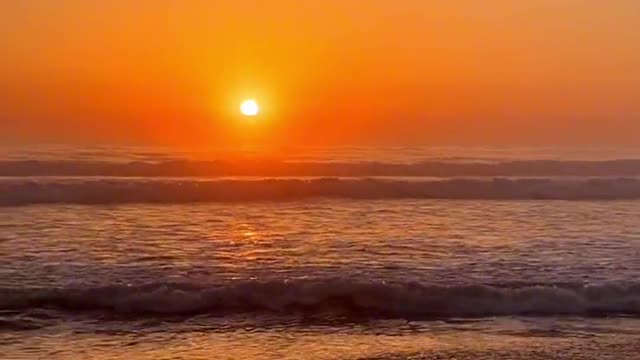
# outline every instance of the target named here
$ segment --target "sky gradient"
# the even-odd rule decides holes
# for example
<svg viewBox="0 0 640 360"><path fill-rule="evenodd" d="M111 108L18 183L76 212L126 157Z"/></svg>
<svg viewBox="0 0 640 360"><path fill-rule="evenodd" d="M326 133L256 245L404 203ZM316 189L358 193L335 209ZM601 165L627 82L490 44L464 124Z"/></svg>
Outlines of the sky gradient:
<svg viewBox="0 0 640 360"><path fill-rule="evenodd" d="M242 142L288 145L416 144L429 145L638 145L640 130L640 2L636 0L473 0L443 1L329 0L312 2L293 0L236 1L174 0L102 1L70 0L1 1L0 7L0 142L124 143L150 145L227 146ZM248 122L239 115L238 106L244 98L256 98L263 111L257 120Z"/></svg>

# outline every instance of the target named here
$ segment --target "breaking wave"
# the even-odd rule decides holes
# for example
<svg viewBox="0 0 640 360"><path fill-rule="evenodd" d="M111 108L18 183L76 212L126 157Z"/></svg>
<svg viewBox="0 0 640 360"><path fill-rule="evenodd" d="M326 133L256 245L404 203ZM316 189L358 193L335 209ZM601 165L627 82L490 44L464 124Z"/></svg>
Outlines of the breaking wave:
<svg viewBox="0 0 640 360"><path fill-rule="evenodd" d="M199 177L222 176L255 176L268 177L287 176L291 177L310 176L322 177L405 176L437 177L478 176L504 177L509 176L640 176L640 159L627 159L594 161L584 160L568 161L548 160L488 161L473 160L459 161L455 159L443 160L431 160L408 163L395 163L370 161L350 162L322 161L285 161L269 159L236 159L205 161L188 160L136 161L126 162L79 160L10 160L0 161L0 176L107 176L130 177Z"/></svg>
<svg viewBox="0 0 640 360"><path fill-rule="evenodd" d="M138 286L119 285L80 289L51 288L47 289L0 289L0 309L6 311L19 311L44 308L73 312L99 311L117 314L163 316L205 314L220 316L243 313L262 312L281 314L334 312L352 316L418 319L445 317L472 317L521 315L544 316L560 315L589 316L623 315L640 316L640 284L612 285L535 285L515 287L480 285L442 287L410 283L392 284L381 282L355 282L335 279L298 281L246 282L215 286L201 286L183 283L160 283Z"/></svg>
<svg viewBox="0 0 640 360"><path fill-rule="evenodd" d="M0 206L67 203L73 204L175 203L242 201L278 201L314 198L384 199L533 199L588 200L640 199L640 180L631 178L553 179L464 179L414 180L370 178L262 179L180 179L158 178L72 178L68 179L46 178L8 178L0 181Z"/></svg>

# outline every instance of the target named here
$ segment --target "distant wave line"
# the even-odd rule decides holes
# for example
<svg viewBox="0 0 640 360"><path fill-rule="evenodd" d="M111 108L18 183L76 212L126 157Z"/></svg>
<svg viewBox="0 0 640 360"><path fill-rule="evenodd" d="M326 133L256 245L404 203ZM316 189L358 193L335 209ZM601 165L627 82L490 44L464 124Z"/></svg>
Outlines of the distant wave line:
<svg viewBox="0 0 640 360"><path fill-rule="evenodd" d="M361 199L476 199L499 200L522 199L559 200L605 200L640 199L640 180L631 178L600 178L582 179L548 178L516 179L497 178L491 179L471 179L457 178L436 180L416 181L389 179L347 178L291 179L275 179L247 180L243 179L213 180L150 178L77 178L59 179L46 178L6 178L0 181L0 206L12 206L36 204L58 204L62 203L95 205L100 204L157 203L162 204L208 202L275 201L285 201L318 198Z"/></svg>
<svg viewBox="0 0 640 360"><path fill-rule="evenodd" d="M352 162L285 161L261 159L196 161L192 160L171 160L155 162L134 161L125 163L120 162L72 160L22 160L0 161L0 176L6 177L17 176L103 176L138 177L251 176L325 176L348 177L378 176L453 177L486 176L640 176L640 159L629 159L594 161L526 160L494 162L482 161L454 161L434 160L411 163L392 163L372 161Z"/></svg>

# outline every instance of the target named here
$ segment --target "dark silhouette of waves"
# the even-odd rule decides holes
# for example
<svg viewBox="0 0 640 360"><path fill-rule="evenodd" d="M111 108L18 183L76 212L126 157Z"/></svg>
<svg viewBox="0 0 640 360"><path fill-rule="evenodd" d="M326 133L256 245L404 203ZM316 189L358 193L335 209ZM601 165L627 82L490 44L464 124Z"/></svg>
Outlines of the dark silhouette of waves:
<svg viewBox="0 0 640 360"><path fill-rule="evenodd" d="M241 281L225 285L198 285L183 283L154 283L137 286L118 285L87 288L0 289L0 311L25 311L42 308L73 312L101 312L145 316L167 316L205 314L222 316L232 314L261 312L280 314L304 313L309 314L332 312L356 316L419 319L446 317L474 317L524 315L539 316L569 315L574 316L602 316L615 315L640 316L640 283L594 285L566 284L562 285L544 284L511 286L501 285L430 286L416 283L357 282L338 279L320 280L274 281L265 282Z"/></svg>
<svg viewBox="0 0 640 360"><path fill-rule="evenodd" d="M0 206L12 206L36 204L105 204L150 203L167 204L205 202L278 201L285 201L320 198L357 199L479 199L500 200L523 199L566 200L599 200L640 199L640 180L632 178L588 178L584 179L550 178L512 179L502 178L472 179L458 178L425 180L419 179L359 178L327 178L293 179L287 178L247 179L127 178L6 178L0 181Z"/></svg>
<svg viewBox="0 0 640 360"><path fill-rule="evenodd" d="M640 176L640 159L605 160L599 161L522 160L516 161L479 161L475 160L463 161L432 160L410 163L390 163L371 161L353 162L286 161L267 159L236 159L232 160L199 161L191 160L165 160L153 162L136 161L130 162L119 162L80 160L10 160L0 161L0 176L106 176L129 177L202 177L221 176L300 177L304 176L327 177L406 176L433 177L482 176L499 177L562 176Z"/></svg>

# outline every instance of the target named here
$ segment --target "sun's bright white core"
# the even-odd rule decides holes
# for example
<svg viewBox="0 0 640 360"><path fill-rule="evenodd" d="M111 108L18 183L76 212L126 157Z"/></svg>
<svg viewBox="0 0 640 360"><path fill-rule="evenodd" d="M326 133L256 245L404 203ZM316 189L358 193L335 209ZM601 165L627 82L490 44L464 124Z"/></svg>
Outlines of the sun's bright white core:
<svg viewBox="0 0 640 360"><path fill-rule="evenodd" d="M252 99L248 99L248 100L243 101L240 107L240 110L243 115L248 116L257 116L259 112L259 106L256 101Z"/></svg>

